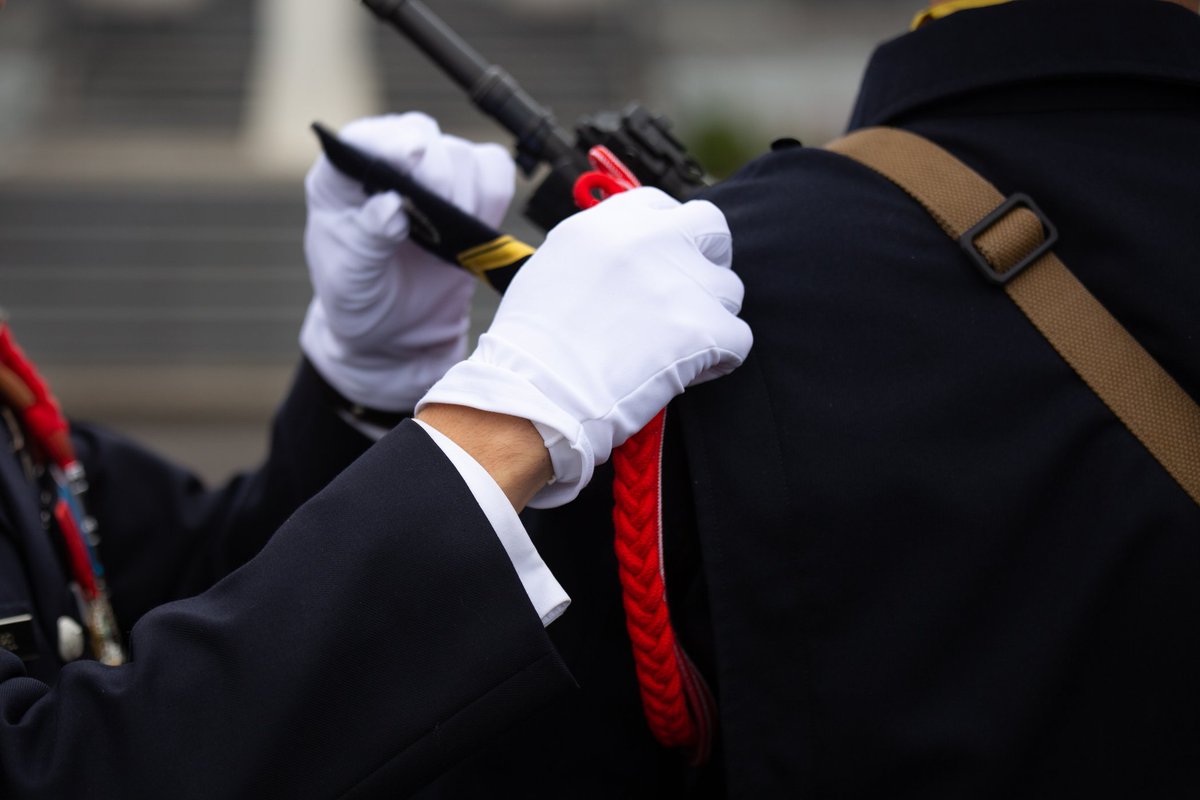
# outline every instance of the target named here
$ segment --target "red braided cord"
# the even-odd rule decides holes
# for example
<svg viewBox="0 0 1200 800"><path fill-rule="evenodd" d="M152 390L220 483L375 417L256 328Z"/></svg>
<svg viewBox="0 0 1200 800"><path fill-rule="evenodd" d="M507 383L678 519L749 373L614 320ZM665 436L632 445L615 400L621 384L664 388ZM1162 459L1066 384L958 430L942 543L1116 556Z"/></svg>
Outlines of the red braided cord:
<svg viewBox="0 0 1200 800"><path fill-rule="evenodd" d="M707 757L711 742L711 699L705 683L677 642L670 619L661 560L661 461L665 408L649 424L614 451L614 522L615 544L627 623L645 716L653 735L663 746L687 749L694 763L702 763Z"/></svg>
<svg viewBox="0 0 1200 800"><path fill-rule="evenodd" d="M707 685L677 641L669 616L661 556L661 460L665 415L664 408L643 429L613 451L615 547L626 617L645 716L651 731L661 745L686 749L693 764L703 763L708 757L712 736L712 700ZM600 145L589 150L589 159L596 171L581 175L574 187L575 201L582 209L597 204L602 198L640 185L636 177L612 152Z"/></svg>
<svg viewBox="0 0 1200 800"><path fill-rule="evenodd" d="M614 513L615 543L627 622L646 716L652 731L663 746L692 747L695 743L696 729L687 712L674 636L666 606L657 533L660 515L658 473L662 445L664 412L660 412L647 426L614 452Z"/></svg>

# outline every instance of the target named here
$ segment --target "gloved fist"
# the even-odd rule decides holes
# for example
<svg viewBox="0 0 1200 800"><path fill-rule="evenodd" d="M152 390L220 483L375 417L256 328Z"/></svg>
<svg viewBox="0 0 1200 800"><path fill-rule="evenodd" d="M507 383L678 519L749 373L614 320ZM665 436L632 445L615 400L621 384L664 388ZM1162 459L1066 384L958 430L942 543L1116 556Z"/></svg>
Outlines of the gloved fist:
<svg viewBox="0 0 1200 800"><path fill-rule="evenodd" d="M361 405L386 411L407 411L446 370L465 355L469 308L475 280L468 272L446 264L409 240L410 223L399 195L391 191L367 197L359 183L341 174L322 155L306 175L307 217L305 248L314 293L299 340L305 353L323 377L344 396ZM496 227L502 219L514 192L514 165L509 155L497 144L478 145L440 132L437 122L420 112L358 120L341 131L343 140L383 159L464 210Z"/></svg>
<svg viewBox="0 0 1200 800"><path fill-rule="evenodd" d="M707 200L681 204L657 189L643 188L617 195L560 223L516 276L503 298L493 322L470 358L454 366L418 403L418 409L433 403L467 406L527 419L534 423L550 452L555 478L529 505L550 508L571 500L591 478L592 470L687 386L724 375L742 363L753 341L749 327L737 317L744 291L739 277L731 271L731 236L722 213Z"/></svg>

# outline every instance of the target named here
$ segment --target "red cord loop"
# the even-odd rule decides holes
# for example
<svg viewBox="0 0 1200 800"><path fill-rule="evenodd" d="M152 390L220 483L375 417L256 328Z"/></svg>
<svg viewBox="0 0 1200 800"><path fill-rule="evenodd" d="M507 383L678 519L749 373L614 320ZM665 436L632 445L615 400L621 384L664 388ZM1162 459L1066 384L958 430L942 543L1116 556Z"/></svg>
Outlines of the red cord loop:
<svg viewBox="0 0 1200 800"><path fill-rule="evenodd" d="M583 174L576 180L573 189L573 197L577 206L582 209L587 209L615 194L641 186L640 180L605 146L597 145L589 149L588 158L594 170Z"/></svg>

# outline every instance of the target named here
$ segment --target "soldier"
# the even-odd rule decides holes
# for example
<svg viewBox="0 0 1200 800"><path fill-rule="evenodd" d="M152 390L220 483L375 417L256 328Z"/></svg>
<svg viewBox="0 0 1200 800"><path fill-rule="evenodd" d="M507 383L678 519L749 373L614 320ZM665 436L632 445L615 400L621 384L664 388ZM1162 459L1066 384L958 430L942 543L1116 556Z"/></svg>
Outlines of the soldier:
<svg viewBox="0 0 1200 800"><path fill-rule="evenodd" d="M1040 256L1010 283L947 234L914 198L857 158L785 141L705 195L727 215L756 348L742 369L671 404L663 456L663 554L674 629L715 698L713 753L701 767L657 745L644 721L619 592L606 480L595 479L578 503L525 519L544 557L573 599L572 616L550 630L582 690L558 701L495 748L443 779L435 796L609 797L1189 797L1200 792L1199 636L1191 622L1200 611L1200 512L1196 499L1063 357L1013 300L1044 274ZM998 197L1027 195L1059 233L1052 252L1177 386L1193 413L1200 390L1200 279L1193 263L1199 251L1200 24L1196 3L1123 0L971 0L932 4L910 32L879 46L867 67L849 129L892 126L941 146L996 186ZM1137 378L1125 378L1134 407L1146 410L1159 397ZM1195 468L1198 436L1175 440ZM1053 318L1078 331L1071 311L1052 304ZM1103 335L1088 354L1119 357ZM911 173L936 178L941 170L914 160Z"/></svg>
<svg viewBox="0 0 1200 800"><path fill-rule="evenodd" d="M651 188L573 219L557 229L511 289L479 351L441 377L462 354L470 279L404 245L409 224L399 197L366 195L320 159L307 179L310 216L305 242L316 293L301 338L307 358L274 424L271 452L263 468L208 491L192 475L97 427L67 425L47 389L8 332L0 343L0 380L5 418L0 476L0 795L6 798L275 797L402 796L572 682L542 627L563 612L567 598L532 546L515 513L538 494L574 495L609 453L685 385L732 371L750 348L750 330L736 316L742 285L729 269L728 229L709 202L680 204ZM370 120L344 132L348 140L374 148L471 213L498 221L512 195L512 165L500 150L444 136L427 117ZM488 397L511 394L509 416L488 411ZM417 419L390 426L424 396ZM616 325L634 338L611 337Z"/></svg>

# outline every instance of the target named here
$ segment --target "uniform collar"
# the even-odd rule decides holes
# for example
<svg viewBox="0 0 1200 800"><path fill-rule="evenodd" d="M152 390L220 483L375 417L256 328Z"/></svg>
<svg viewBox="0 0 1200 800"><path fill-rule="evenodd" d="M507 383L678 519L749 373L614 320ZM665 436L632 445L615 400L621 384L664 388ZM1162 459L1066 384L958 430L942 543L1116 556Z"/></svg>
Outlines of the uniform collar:
<svg viewBox="0 0 1200 800"><path fill-rule="evenodd" d="M1022 0L975 9L936 20L879 46L869 62L849 128L893 123L898 117L924 105L996 87L1037 80L1115 75L1200 84L1200 17L1179 6L1159 0Z"/></svg>

